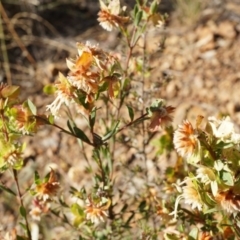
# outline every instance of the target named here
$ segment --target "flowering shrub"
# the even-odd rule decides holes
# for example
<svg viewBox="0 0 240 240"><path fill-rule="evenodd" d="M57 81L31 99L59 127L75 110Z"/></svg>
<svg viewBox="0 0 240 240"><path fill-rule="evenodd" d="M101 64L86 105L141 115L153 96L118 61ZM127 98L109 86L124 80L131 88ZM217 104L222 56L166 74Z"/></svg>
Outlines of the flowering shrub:
<svg viewBox="0 0 240 240"><path fill-rule="evenodd" d="M117 52L110 53L90 43L77 43L77 54L75 58L65 60L69 70L66 76L60 72L56 83L45 87L44 91L55 96L54 101L46 107L46 113L39 115L33 103L29 99L22 104L19 99L19 87L2 84L0 88L1 129L0 142L1 146L0 165L2 173L8 170L11 172L16 185L15 191L2 184L0 188L18 199L20 207L19 212L24 221L19 224L23 229L6 234L4 239L48 239L41 227L44 216L50 215L71 231L71 239L234 239L240 236L239 216L240 202L239 173L240 145L240 134L235 132L234 125L228 117L221 119L210 117L205 120L202 116L197 117L195 125L186 120L174 131L172 121L175 108L159 98L148 101L146 94L146 86L147 76L151 76L151 65L145 45L148 29L164 28L166 17L158 13L158 1L146 2L137 1L132 12L121 6L119 0L112 0L107 3L100 0L100 9L98 20L103 28L108 31L116 29L120 32L125 43L125 53L121 54ZM25 190L19 183L19 173L24 167L22 155L26 146L22 142L21 136L37 134L39 128L47 125L56 128L70 137L78 139L88 165L87 171L92 175L92 188L86 187L80 183L78 189L72 186L68 190L65 182L59 182L57 169L49 169L49 174L42 179L37 171L33 174L32 185ZM155 163L154 158L159 155L163 156L165 161L170 158L175 149L179 156L174 167L167 166L162 177L159 173L152 175ZM87 129L80 129L71 112L75 112L87 122ZM59 118L67 119L67 129L56 123ZM27 206L25 196L31 197L31 205ZM130 163L137 159L137 164L133 167ZM90 160L87 155L89 151L93 152ZM140 41L144 42L142 49L138 45ZM126 154L133 150L131 158ZM67 117L63 110L67 110Z"/></svg>

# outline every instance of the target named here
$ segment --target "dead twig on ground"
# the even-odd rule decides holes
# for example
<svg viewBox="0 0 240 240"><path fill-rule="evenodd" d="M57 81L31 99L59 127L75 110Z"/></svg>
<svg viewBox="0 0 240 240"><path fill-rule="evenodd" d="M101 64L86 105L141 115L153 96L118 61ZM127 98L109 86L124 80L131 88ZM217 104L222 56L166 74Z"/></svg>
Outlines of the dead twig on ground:
<svg viewBox="0 0 240 240"><path fill-rule="evenodd" d="M0 13L3 19L3 20L6 24L9 31L12 35L17 44L22 51L23 53L31 64L35 65L36 63L35 59L34 59L25 46L15 30L4 9L1 2L0 3Z"/></svg>

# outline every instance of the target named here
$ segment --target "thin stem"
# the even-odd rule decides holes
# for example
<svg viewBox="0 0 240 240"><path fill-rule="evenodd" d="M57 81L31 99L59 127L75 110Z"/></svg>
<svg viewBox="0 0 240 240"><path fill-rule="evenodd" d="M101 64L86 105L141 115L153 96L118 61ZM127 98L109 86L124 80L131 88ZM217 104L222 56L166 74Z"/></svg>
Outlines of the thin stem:
<svg viewBox="0 0 240 240"><path fill-rule="evenodd" d="M40 120L41 121L45 122L47 125L50 125L55 127L59 129L63 132L79 139L80 138L73 133L66 130L60 126L54 123L50 123L49 120L43 117L35 115L35 118ZM91 142L89 142L83 141L90 145L94 147L95 147L95 144Z"/></svg>
<svg viewBox="0 0 240 240"><path fill-rule="evenodd" d="M78 139L79 145L80 145L82 149L81 153L82 153L84 158L88 165L89 169L91 169L92 172L92 167L87 156L85 147L83 143L80 139Z"/></svg>
<svg viewBox="0 0 240 240"><path fill-rule="evenodd" d="M122 127L123 128L118 129L117 133L118 133L127 128L134 124L138 123L140 120L145 120L145 117L147 117L148 113L146 113L140 116L140 117L129 123Z"/></svg>
<svg viewBox="0 0 240 240"><path fill-rule="evenodd" d="M102 177L103 184L105 187L106 183L106 177L102 162L102 160L100 156L99 150L98 149L95 150L97 155L98 160L97 158L98 161L97 161L100 168L101 173Z"/></svg>
<svg viewBox="0 0 240 240"><path fill-rule="evenodd" d="M22 198L22 196L19 185L18 176L17 170L13 169L13 173L15 182L17 187L18 196L20 201L20 205L25 209ZM26 223L26 227L28 238L29 240L33 239L31 237L31 234L28 221L27 216L28 215L24 215L25 223Z"/></svg>
<svg viewBox="0 0 240 240"><path fill-rule="evenodd" d="M142 72L142 86L141 90L142 102L142 108L141 112L142 114L144 113L145 105L145 69L146 51L146 36L147 35L143 34L143 44L144 42L143 49L143 55ZM147 165L146 148L146 139L145 141L146 136L146 132L144 120L142 123L143 136L142 147L142 151L144 159L146 172L146 177L148 174Z"/></svg>
<svg viewBox="0 0 240 240"><path fill-rule="evenodd" d="M132 55L133 50L136 45L136 44L139 39L139 38L133 43L134 38L135 40L135 35L137 31L137 27L135 26L134 25L133 31L131 37L129 37L129 35L124 29L120 29L123 35L125 36L128 48L129 48L124 71L123 80L124 78L124 81L128 74L129 63ZM117 109L116 119L119 119L120 113L121 108L122 108L125 96L122 93L122 91L120 91L120 101L119 105ZM111 158L114 159L114 155L115 151L116 141L115 136L113 136L113 144L111 154Z"/></svg>

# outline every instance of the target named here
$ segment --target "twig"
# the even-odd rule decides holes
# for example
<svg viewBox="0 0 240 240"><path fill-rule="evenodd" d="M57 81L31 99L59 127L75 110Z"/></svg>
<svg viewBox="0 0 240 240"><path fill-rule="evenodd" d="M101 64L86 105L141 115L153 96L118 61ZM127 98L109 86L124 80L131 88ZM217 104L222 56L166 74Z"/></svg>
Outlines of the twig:
<svg viewBox="0 0 240 240"><path fill-rule="evenodd" d="M24 54L30 63L34 65L36 64L36 62L35 60L31 55L21 40L14 28L5 11L3 7L1 1L0 3L0 14L2 15L3 19L6 23L9 31L11 33L17 44Z"/></svg>
<svg viewBox="0 0 240 240"><path fill-rule="evenodd" d="M22 198L22 196L19 185L18 179L17 170L13 169L14 178L17 188L18 196L20 201L20 205L25 209ZM27 216L25 213L24 216L23 216L25 220L27 233L28 237L29 240L33 239L31 238L31 234L28 221Z"/></svg>
<svg viewBox="0 0 240 240"><path fill-rule="evenodd" d="M145 120L145 117L149 114L147 113L144 114L138 118L133 121L132 121L124 126L122 128L118 129L117 133L118 133L130 126L137 123L141 120Z"/></svg>
<svg viewBox="0 0 240 240"><path fill-rule="evenodd" d="M25 35L21 37L21 41L25 43L26 44L30 44L32 43L37 44L43 47L44 46L45 48L49 46L58 49L64 50L72 54L75 54L75 50L74 48L69 46L66 44L60 42L60 38L59 40L50 39L46 38L43 38L35 36L34 36ZM12 43L11 43L7 45L7 48L12 48L16 46Z"/></svg>
<svg viewBox="0 0 240 240"><path fill-rule="evenodd" d="M8 85L12 85L11 74L9 63L8 55L5 41L4 29L3 28L2 15L0 11L0 34L2 35L1 42L1 46L3 57L4 62L3 64L5 71L7 79L7 81ZM1 1L0 3L1 5Z"/></svg>
<svg viewBox="0 0 240 240"><path fill-rule="evenodd" d="M48 22L48 21L34 13L26 12L21 12L14 15L14 16L11 20L12 24L15 25L15 23L19 22L19 19L22 18L30 18L39 22L40 22L54 34L59 37L61 36L58 32L54 27L53 25Z"/></svg>

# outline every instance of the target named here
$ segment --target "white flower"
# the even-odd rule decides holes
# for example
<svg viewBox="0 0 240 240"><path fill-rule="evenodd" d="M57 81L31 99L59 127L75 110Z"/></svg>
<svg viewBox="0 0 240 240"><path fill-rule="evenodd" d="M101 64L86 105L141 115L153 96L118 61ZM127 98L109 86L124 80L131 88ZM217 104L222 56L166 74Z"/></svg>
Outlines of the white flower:
<svg viewBox="0 0 240 240"><path fill-rule="evenodd" d="M223 163L221 160L218 160L214 162L214 168L219 172L222 170L229 172L231 172L231 171L228 166L228 165Z"/></svg>
<svg viewBox="0 0 240 240"><path fill-rule="evenodd" d="M199 148L199 144L198 135L197 131L193 128L192 124L187 120L185 120L182 125L179 125L177 130L175 131L173 141L175 148L179 155L183 157L189 158L195 154Z"/></svg>
<svg viewBox="0 0 240 240"><path fill-rule="evenodd" d="M222 120L218 120L214 117L209 117L208 120L213 132L213 135L217 138L219 138L223 140L230 140L232 135L234 132L234 125L232 121L231 123L230 117L226 117L226 118Z"/></svg>
<svg viewBox="0 0 240 240"><path fill-rule="evenodd" d="M100 222L104 222L108 216L107 211L111 203L110 199L102 198L102 201L96 204L90 199L87 199L86 202L85 212L86 214L86 219L91 221L92 223L99 224Z"/></svg>
<svg viewBox="0 0 240 240"><path fill-rule="evenodd" d="M56 117L58 113L60 108L61 108L62 104L67 104L65 105L69 106L69 104L74 102L74 91L69 81L68 80L63 74L59 73L59 76L58 81L55 85L56 89L57 87L56 94L57 95L54 101L49 105L48 104L46 108L47 112L49 110L52 114L52 115Z"/></svg>
<svg viewBox="0 0 240 240"><path fill-rule="evenodd" d="M46 106L46 110L51 112L52 115L56 117L57 117L59 111L62 105L65 104L68 106L69 106L69 101L68 101L59 94L52 103Z"/></svg>
<svg viewBox="0 0 240 240"><path fill-rule="evenodd" d="M122 25L128 21L128 17L124 17L119 15L121 11L125 11L126 10L126 6L121 9L119 0L110 0L108 5L107 5L101 0L100 1L99 0L101 9L99 13L98 14L99 17L98 20L103 28L108 31L113 31L111 30L115 27L118 27Z"/></svg>
<svg viewBox="0 0 240 240"><path fill-rule="evenodd" d="M240 134L234 133L231 135L231 141L235 144L239 144L240 142Z"/></svg>
<svg viewBox="0 0 240 240"><path fill-rule="evenodd" d="M174 215L175 220L177 216L177 209L179 204L181 200L184 200L184 203L192 206L190 207L193 209L197 208L200 212L202 209L203 204L199 193L197 188L196 187L193 183L191 179L192 178L187 177L180 185L182 185L186 183L186 186L182 187L182 194L177 197L175 204L175 208L174 211L169 215Z"/></svg>

